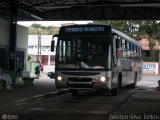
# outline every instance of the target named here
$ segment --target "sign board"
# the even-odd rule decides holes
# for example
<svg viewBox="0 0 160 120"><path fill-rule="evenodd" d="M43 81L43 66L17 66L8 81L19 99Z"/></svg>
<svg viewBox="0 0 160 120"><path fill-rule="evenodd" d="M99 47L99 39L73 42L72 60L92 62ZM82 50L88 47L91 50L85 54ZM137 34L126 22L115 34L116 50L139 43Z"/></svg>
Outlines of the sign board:
<svg viewBox="0 0 160 120"><path fill-rule="evenodd" d="M69 26L62 26L60 29L59 34L60 36L67 35L76 35L74 34L79 35L103 35L108 36L110 37L112 32L111 31L111 26L103 25L73 25Z"/></svg>
<svg viewBox="0 0 160 120"><path fill-rule="evenodd" d="M69 27L65 29L65 32L104 32L105 31L104 27L99 27L101 26L97 27Z"/></svg>
<svg viewBox="0 0 160 120"><path fill-rule="evenodd" d="M158 74L158 63L156 62L143 62L143 73L146 74Z"/></svg>

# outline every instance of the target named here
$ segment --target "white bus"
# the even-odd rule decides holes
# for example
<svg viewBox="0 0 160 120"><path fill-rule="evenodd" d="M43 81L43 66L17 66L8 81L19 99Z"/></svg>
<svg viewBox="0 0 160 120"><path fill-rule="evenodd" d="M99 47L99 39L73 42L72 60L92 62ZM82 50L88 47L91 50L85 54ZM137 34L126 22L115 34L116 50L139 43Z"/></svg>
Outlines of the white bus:
<svg viewBox="0 0 160 120"><path fill-rule="evenodd" d="M137 81L141 80L142 76L142 65L141 48L141 44L136 41L125 34L119 31L114 29L110 26L102 25L73 25L71 26L63 26L61 27L58 35L53 36L52 44L51 47L51 51L55 50L54 49L54 37L58 37L57 45L56 49L55 70L55 84L57 88L63 88L68 87L73 95L77 95L81 91L88 90L101 89L105 91L110 90L113 95L117 95L120 88L127 86L133 88L135 87Z"/></svg>

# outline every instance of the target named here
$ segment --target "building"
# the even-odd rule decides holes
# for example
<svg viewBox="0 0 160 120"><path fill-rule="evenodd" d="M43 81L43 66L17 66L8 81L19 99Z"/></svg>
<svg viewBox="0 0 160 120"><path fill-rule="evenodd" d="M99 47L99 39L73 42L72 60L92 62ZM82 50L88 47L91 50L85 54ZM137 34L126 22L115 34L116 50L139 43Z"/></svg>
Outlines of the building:
<svg viewBox="0 0 160 120"><path fill-rule="evenodd" d="M41 35L40 34L39 39L41 42L41 52L38 57L38 35L28 35L28 56L29 54L32 58L32 62L35 62L39 61L37 59L44 64L44 72L54 71L55 59L55 52L51 52L51 46L52 36L54 35Z"/></svg>
<svg viewBox="0 0 160 120"><path fill-rule="evenodd" d="M39 58L39 62L40 60L44 65L44 72L54 71L55 65L55 51L53 52L51 52L51 46L52 36L54 35L43 35L37 34L39 35L28 35L28 55L31 55L32 57L32 62L37 62ZM75 25L75 23L64 23L62 24L60 25L62 26ZM40 47L41 48L39 52L38 51L38 38L41 44ZM57 27L53 27L52 30L52 31L56 31L55 28ZM56 42L55 40L55 44L56 46Z"/></svg>
<svg viewBox="0 0 160 120"><path fill-rule="evenodd" d="M21 68L23 68L25 71L27 67L27 57L28 41L28 28L17 24L17 41L16 45L17 43L16 50L16 69ZM5 20L1 19L0 20L0 34L1 32L0 39L0 68L4 69L8 69L9 67L9 56L10 58L9 51L9 46L10 42L9 44L10 36L10 21Z"/></svg>
<svg viewBox="0 0 160 120"><path fill-rule="evenodd" d="M153 58L153 54L151 50L151 47L148 40L147 39L143 39L139 41L142 45L142 49L143 53L142 51L143 56L143 60L145 61L154 62L152 61L157 62L160 60L159 58L160 56L160 45L158 41L155 41L151 44L153 44L153 48L155 56L154 60L155 59L154 61Z"/></svg>

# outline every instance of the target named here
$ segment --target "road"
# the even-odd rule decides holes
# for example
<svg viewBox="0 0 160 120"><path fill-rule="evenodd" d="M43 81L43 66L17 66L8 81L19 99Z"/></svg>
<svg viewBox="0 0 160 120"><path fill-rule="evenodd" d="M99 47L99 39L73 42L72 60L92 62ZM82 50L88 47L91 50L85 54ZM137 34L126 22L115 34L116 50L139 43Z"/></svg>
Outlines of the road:
<svg viewBox="0 0 160 120"><path fill-rule="evenodd" d="M118 96L111 96L110 94L104 95L103 93L99 92L84 92L77 96L73 96L69 93L64 94L57 96L52 96L48 98L39 100L34 100L27 104L23 105L11 110L10 113L19 115L19 119L20 118L27 120L29 119L32 120L42 120L46 119L49 120L80 120L108 120L109 115L114 113L122 108L122 106L126 105L127 102L133 94L137 93L141 90L146 90L153 89L157 86L157 82L159 78L159 76L144 76L142 81L138 83L137 88L135 89L121 89L121 90ZM47 80L48 82L43 83L46 79L39 81L34 85L42 86L41 85L49 86L51 81ZM53 89L52 87L48 87L47 90Z"/></svg>
<svg viewBox="0 0 160 120"><path fill-rule="evenodd" d="M89 120L98 119L100 116L102 120L107 118L107 114L111 113L118 109L127 99L129 96L134 90L121 90L121 94L120 92L119 96L113 97L109 95L105 95L101 93L100 94L96 92L92 93L81 93L80 95L76 96L72 96L70 93L53 97L47 99L41 100L32 101L32 103L20 107L15 110L14 109L14 113L19 114L21 114L23 110L23 114L29 114L25 116L27 116L30 117L38 114L37 119L45 119L43 118L47 116L46 115L50 115L50 117L56 119L54 120L59 120L59 116L62 119L69 120L76 119L72 117L74 116L77 117L82 120L86 119ZM39 114L41 114L45 116L39 116Z"/></svg>

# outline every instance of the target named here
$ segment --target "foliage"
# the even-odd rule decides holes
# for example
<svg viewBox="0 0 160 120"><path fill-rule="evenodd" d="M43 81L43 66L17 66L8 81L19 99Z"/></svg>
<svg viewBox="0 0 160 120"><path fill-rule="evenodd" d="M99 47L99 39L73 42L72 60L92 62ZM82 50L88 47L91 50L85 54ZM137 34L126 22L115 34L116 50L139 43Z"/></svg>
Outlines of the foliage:
<svg viewBox="0 0 160 120"><path fill-rule="evenodd" d="M150 20L148 21L95 21L93 22L94 24L109 25L116 29L125 33L131 37L138 41L142 39L143 38L144 38L148 39L150 48L150 56L151 54L150 58L145 57L144 60L145 61L158 61L158 54L156 50L154 50L154 46L156 41L160 43L160 22L154 20Z"/></svg>
<svg viewBox="0 0 160 120"><path fill-rule="evenodd" d="M155 50L150 50L150 56L148 57L147 58L144 54L143 57L143 61L148 62L155 62L159 61L159 51Z"/></svg>
<svg viewBox="0 0 160 120"><path fill-rule="evenodd" d="M93 21L92 25L93 24L109 25L116 29L125 33L129 36L133 38L138 41L142 39L143 38L145 38L149 40L150 51L151 57L149 58L144 58L144 60L149 61L154 61L158 60L157 57L158 56L154 49L153 48L155 44L155 43L157 40L160 44L160 22L154 21L156 20L140 21L125 21L122 20L118 21ZM32 25L29 29L29 34L30 34L34 35L39 33L43 35L50 35L57 34L59 30L59 28L58 27L50 26L42 26L39 24L32 24Z"/></svg>
<svg viewBox="0 0 160 120"><path fill-rule="evenodd" d="M133 36L133 32L134 33L137 31L138 27L138 22L134 21L136 22L132 21L93 21L94 24L109 25L113 27L113 28L123 32L132 37Z"/></svg>
<svg viewBox="0 0 160 120"><path fill-rule="evenodd" d="M30 28L29 26L29 35L41 34L44 35L50 35L57 34L59 30L59 28L58 27L50 26L41 26L41 24L32 24Z"/></svg>
<svg viewBox="0 0 160 120"><path fill-rule="evenodd" d="M29 54L27 57L28 57L27 60L28 61L32 60L32 58Z"/></svg>

